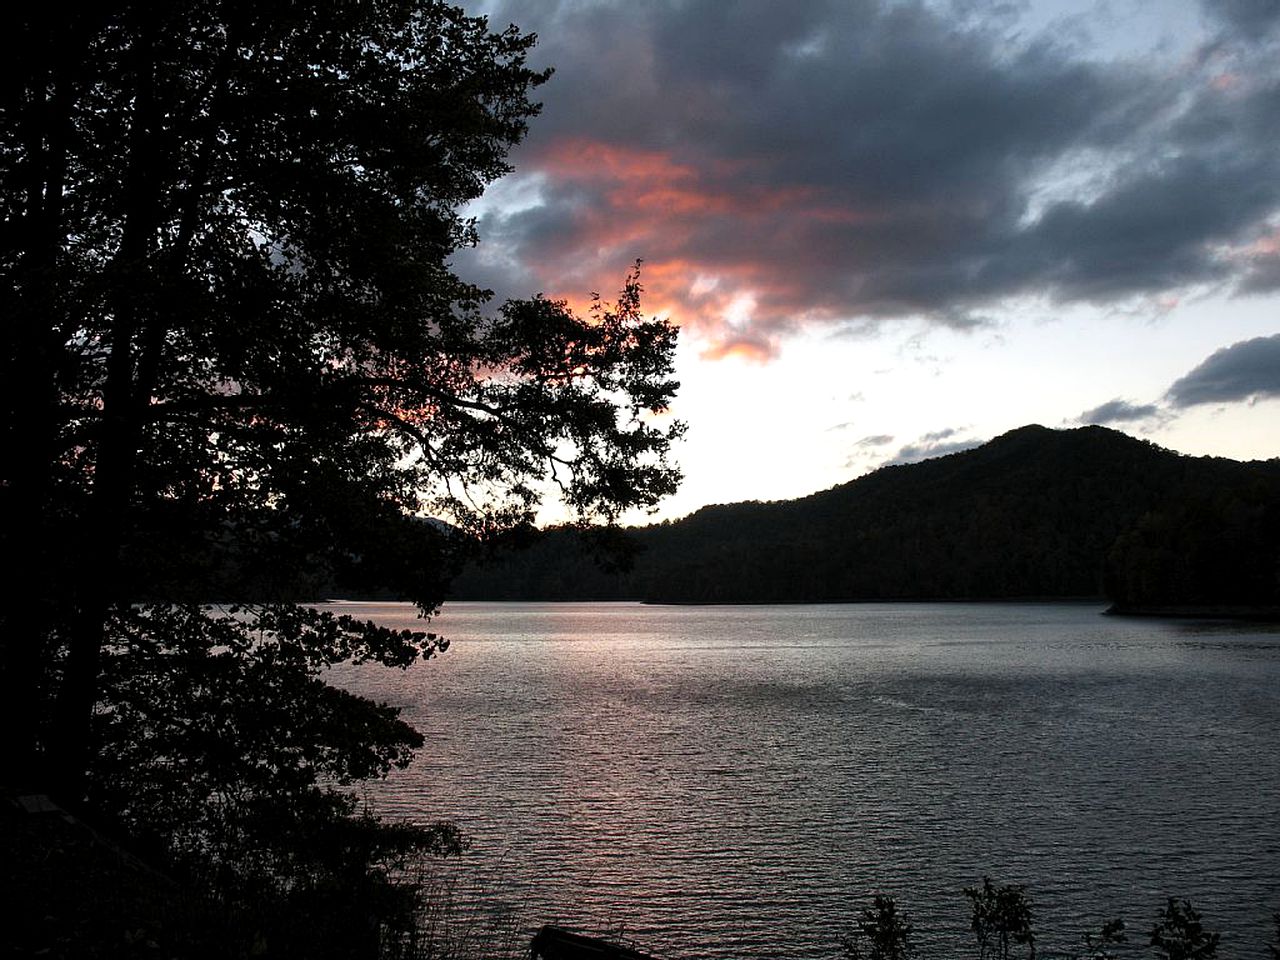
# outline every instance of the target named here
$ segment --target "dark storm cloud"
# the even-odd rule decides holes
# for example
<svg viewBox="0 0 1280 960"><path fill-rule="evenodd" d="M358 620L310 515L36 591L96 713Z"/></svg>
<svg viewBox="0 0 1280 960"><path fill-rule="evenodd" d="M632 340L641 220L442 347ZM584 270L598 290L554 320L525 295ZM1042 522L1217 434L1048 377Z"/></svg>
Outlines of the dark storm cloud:
<svg viewBox="0 0 1280 960"><path fill-rule="evenodd" d="M1257 398L1280 397L1280 334L1238 342L1215 352L1197 367L1176 381L1167 392L1167 400L1175 407L1186 407L1198 404L1247 401Z"/></svg>
<svg viewBox="0 0 1280 960"><path fill-rule="evenodd" d="M1160 408L1154 404L1136 404L1123 399L1117 398L1082 413L1076 418L1079 423L1102 425L1121 423L1130 423L1155 417L1160 413Z"/></svg>
<svg viewBox="0 0 1280 960"><path fill-rule="evenodd" d="M983 20L1000 5L969 4L963 26L922 4L856 0L507 4L493 16L541 32L538 57L558 70L544 90L545 111L515 159L540 199L518 211L495 209L481 220L482 236L508 260L484 265L489 286L515 271L557 295L611 287L633 259L644 257L649 301L720 344L712 353L766 357L789 331L806 324L870 324L901 315L922 315L941 325L968 328L983 309L1030 293L1065 302L1104 303L1213 283L1269 289L1272 265L1248 252L1280 205L1280 66L1239 38L1191 63L1160 66L1085 58L1077 47L1010 32L1008 12ZM1225 24L1270 23L1270 4L1220 0L1207 6Z"/></svg>
<svg viewBox="0 0 1280 960"><path fill-rule="evenodd" d="M1273 29L1280 23L1280 0L1203 0L1204 9L1213 17L1220 20L1230 28L1243 34L1256 36Z"/></svg>
<svg viewBox="0 0 1280 960"><path fill-rule="evenodd" d="M1241 286L1242 292L1264 294L1280 290L1280 253L1257 257L1247 272Z"/></svg>

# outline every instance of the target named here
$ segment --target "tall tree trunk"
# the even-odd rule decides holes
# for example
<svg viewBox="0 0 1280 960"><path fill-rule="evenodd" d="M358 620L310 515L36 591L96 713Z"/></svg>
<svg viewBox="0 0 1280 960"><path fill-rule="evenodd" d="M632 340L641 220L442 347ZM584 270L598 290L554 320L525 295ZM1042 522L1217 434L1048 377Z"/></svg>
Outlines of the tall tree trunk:
<svg viewBox="0 0 1280 960"><path fill-rule="evenodd" d="M82 799L92 758L91 732L107 626L114 608L133 599L119 572L122 550L129 536L139 449L148 411L163 368L163 356L175 291L180 291L198 225L201 205L217 143L217 115L224 104L235 51L236 21L230 24L225 47L198 99L181 109L204 124L183 191L169 199L176 209L166 209L162 186L172 182L162 146L168 125L181 123L162 108L158 79L156 20L142 13L132 27L137 41L131 55L135 92L123 194L125 211L122 241L113 265L112 324L91 498L84 531L83 564L51 738L56 758L56 792L69 804ZM159 249L159 226L176 218L178 228L170 250Z"/></svg>
<svg viewBox="0 0 1280 960"><path fill-rule="evenodd" d="M58 370L65 326L63 290L57 279L64 234L63 205L76 67L77 34L49 18L31 17L21 37L26 47L21 120L27 156L22 175L26 181L24 209L15 250L17 269L8 322L4 383L5 442L12 453L4 471L5 541L10 560L0 632L0 696L11 714L0 758L9 781L23 788L38 789L45 781L40 749L42 723L47 714L52 629L59 612L60 565L52 558L62 551L52 515L54 463L60 452Z"/></svg>
<svg viewBox="0 0 1280 960"><path fill-rule="evenodd" d="M67 651L51 734L53 792L65 803L74 806L83 801L92 757L92 718L99 696L99 682L106 627L114 606L129 601L119 567L129 521L143 416L150 396L136 384L135 342L146 325L153 279L150 268L160 210L158 141L160 117L157 101L154 23L145 18L138 28L132 60L135 91L124 196L125 214L121 245L113 265L111 339L102 398L101 427L94 464L92 493L85 526L85 539L74 613L68 628Z"/></svg>

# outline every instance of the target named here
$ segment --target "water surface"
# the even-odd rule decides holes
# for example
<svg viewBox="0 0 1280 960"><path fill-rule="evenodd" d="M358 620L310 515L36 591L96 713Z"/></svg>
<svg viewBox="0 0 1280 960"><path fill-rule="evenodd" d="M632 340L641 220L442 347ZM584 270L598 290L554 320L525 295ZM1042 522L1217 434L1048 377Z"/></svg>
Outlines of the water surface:
<svg viewBox="0 0 1280 960"><path fill-rule="evenodd" d="M476 839L470 858L498 878L494 898L516 904L534 924L554 920L584 927L623 924L628 935L674 958L836 956L836 937L875 892L891 892L913 914L924 958L971 954L962 888L989 876L1026 885L1035 901L1041 952L1069 951L1083 931L1122 913L1143 954L1154 914L1167 895L1188 897L1223 938L1222 957L1264 957L1271 912L1280 907L1280 631L1271 626L1106 618L1094 604L876 604L811 606L675 607L610 604L453 603L431 627L454 641L446 655L403 672L345 666L334 675L342 685L398 706L428 740L415 765L369 791L378 810L415 819L453 819ZM398 626L414 626L414 608L396 604L339 604L340 611Z"/></svg>

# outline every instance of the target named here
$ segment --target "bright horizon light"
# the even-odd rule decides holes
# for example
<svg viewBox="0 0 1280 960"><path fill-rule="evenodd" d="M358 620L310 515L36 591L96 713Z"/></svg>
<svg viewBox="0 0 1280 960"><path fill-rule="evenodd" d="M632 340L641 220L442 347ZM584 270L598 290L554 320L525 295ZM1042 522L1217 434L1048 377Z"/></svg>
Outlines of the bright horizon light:
<svg viewBox="0 0 1280 960"><path fill-rule="evenodd" d="M613 0L552 5L515 1L473 5L499 27L511 22L540 34L534 64L556 67L526 142L512 156L516 171L475 205L482 245L457 257L459 271L507 297L541 292L579 304L594 290L609 300L635 259L643 259L644 307L682 326L674 414L689 425L676 454L686 482L655 514L627 517L633 523L683 516L706 504L795 498L843 483L889 463L963 448L1032 422L1061 429L1093 420L1186 454L1267 460L1280 454L1280 266L1280 15L1272 6L1213 0L1035 0L1027 4L808 0L792 4L654 3L642 7ZM1230 380L1213 393L1168 391L1191 374ZM550 505L543 521L564 518Z"/></svg>

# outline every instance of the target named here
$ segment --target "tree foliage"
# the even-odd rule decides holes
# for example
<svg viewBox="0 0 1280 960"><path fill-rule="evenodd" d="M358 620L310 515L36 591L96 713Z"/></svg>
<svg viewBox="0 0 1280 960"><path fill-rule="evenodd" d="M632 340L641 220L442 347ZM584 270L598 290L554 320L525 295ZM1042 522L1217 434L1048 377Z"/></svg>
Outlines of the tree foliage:
<svg viewBox="0 0 1280 960"><path fill-rule="evenodd" d="M981 886L962 889L971 906L970 928L979 948L979 958L1007 958L1019 954L1019 946L1030 960L1036 956L1036 937L1032 930L1033 908L1024 886L995 883L985 876ZM861 910L850 933L840 937L841 955L848 960L884 960L910 957L914 952L912 944L913 925L891 897L875 896L873 904ZM1186 899L1169 898L1158 914L1148 943L1162 960L1214 960L1221 935L1206 930L1199 914ZM1080 960L1112 960L1129 952L1118 949L1128 942L1125 921L1117 916L1081 937L1078 950L1062 954ZM1280 910L1271 914L1278 940L1280 936ZM1277 957L1280 945L1267 944L1267 951Z"/></svg>
<svg viewBox="0 0 1280 960"><path fill-rule="evenodd" d="M423 736L396 717L396 711L325 684L321 671L337 661L376 659L403 663L448 645L441 637L420 632L383 629L289 604L227 609L214 616L202 606L165 604L118 610L109 628L95 728L98 749L89 786L89 807L128 837L133 848L204 891L211 891L277 955L350 957L372 954L400 931L413 930L415 889L399 881L401 871L422 857L459 854L466 844L453 825L386 824L361 811L345 786L407 765Z"/></svg>
<svg viewBox="0 0 1280 960"><path fill-rule="evenodd" d="M489 308L489 294L452 273L450 255L478 239L463 206L509 168L506 157L538 109L531 94L549 75L526 65L534 38L434 0L278 4L132 1L80 6L35 5L9 15L0 42L0 310L0 406L6 455L0 468L0 535L13 566L2 616L3 696L14 716L3 759L15 780L75 804L87 799L191 868L296 894L315 865L289 861L291 831L351 828L350 804L331 787L405 763L420 738L389 710L334 691L321 680L324 665L348 657L401 666L444 649L427 630L397 635L282 604L332 581L383 588L433 612L469 543L529 525L549 485L582 521L609 520L670 493L679 477L666 455L681 426L659 418L673 395L674 327L641 314L638 273L625 277L621 296L580 316L542 296ZM196 602L239 597L266 602L229 615Z"/></svg>
<svg viewBox="0 0 1280 960"><path fill-rule="evenodd" d="M1082 939L1083 951L1080 955L1080 960L1116 960L1116 948L1127 941L1124 919L1114 918L1104 923L1096 934L1091 932L1084 935Z"/></svg>
<svg viewBox="0 0 1280 960"><path fill-rule="evenodd" d="M1216 957L1220 934L1206 930L1198 913L1187 900L1169 898L1158 916L1150 934L1150 943L1164 960L1212 960Z"/></svg>
<svg viewBox="0 0 1280 960"><path fill-rule="evenodd" d="M1197 489L1150 512L1115 542L1108 558L1108 592L1119 605L1135 608L1169 608L1185 605L1208 607L1248 607L1280 613L1280 484L1258 477L1251 483Z"/></svg>
<svg viewBox="0 0 1280 960"><path fill-rule="evenodd" d="M965 888L963 892L971 904L971 928L978 946L980 960L1007 960L1016 955L1020 946L1029 960L1033 960L1036 956L1032 905L1023 887L1015 884L995 885L989 877L984 877L981 888Z"/></svg>
<svg viewBox="0 0 1280 960"><path fill-rule="evenodd" d="M863 909L852 933L842 938L841 943L845 960L906 960L913 955L912 935L913 927L907 914L899 910L896 902L892 897L877 895L872 905Z"/></svg>

